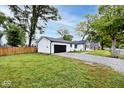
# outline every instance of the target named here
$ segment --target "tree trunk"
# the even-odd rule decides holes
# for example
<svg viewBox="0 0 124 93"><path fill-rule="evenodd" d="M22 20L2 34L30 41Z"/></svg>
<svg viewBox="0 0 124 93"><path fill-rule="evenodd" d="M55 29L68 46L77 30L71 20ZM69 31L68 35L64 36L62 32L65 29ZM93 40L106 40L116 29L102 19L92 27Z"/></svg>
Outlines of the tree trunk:
<svg viewBox="0 0 124 93"><path fill-rule="evenodd" d="M2 36L4 35L0 35L0 46L2 46Z"/></svg>
<svg viewBox="0 0 124 93"><path fill-rule="evenodd" d="M33 14L31 20L30 35L29 36L29 45L28 46L30 47L32 42L33 36L35 33L37 23L38 19L37 15L36 14L37 9L36 11L36 5L33 5Z"/></svg>
<svg viewBox="0 0 124 93"><path fill-rule="evenodd" d="M29 42L28 46L30 47L32 42L32 36L29 36Z"/></svg>
<svg viewBox="0 0 124 93"><path fill-rule="evenodd" d="M102 40L101 45L101 50L104 50L104 44Z"/></svg>
<svg viewBox="0 0 124 93"><path fill-rule="evenodd" d="M116 52L116 38L112 38L112 42L111 53L112 57L116 57L115 50Z"/></svg>

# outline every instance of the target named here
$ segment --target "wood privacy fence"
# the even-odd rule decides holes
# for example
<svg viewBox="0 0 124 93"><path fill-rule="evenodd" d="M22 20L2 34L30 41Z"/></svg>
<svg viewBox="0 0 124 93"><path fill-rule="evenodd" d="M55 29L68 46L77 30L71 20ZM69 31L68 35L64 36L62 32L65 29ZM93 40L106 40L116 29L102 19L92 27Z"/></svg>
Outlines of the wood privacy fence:
<svg viewBox="0 0 124 93"><path fill-rule="evenodd" d="M4 47L0 48L0 56L9 55L19 54L28 53L36 53L37 52L37 48L35 47Z"/></svg>

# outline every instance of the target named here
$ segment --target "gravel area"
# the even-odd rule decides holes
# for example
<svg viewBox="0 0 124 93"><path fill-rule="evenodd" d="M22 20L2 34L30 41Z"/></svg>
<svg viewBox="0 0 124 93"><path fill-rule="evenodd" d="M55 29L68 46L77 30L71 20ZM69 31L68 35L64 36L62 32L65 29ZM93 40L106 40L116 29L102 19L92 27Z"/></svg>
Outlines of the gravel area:
<svg viewBox="0 0 124 93"><path fill-rule="evenodd" d="M119 73L124 73L124 60L115 58L111 58L98 56L86 54L80 53L81 54L75 53L56 53L55 55L63 56L64 57L73 58L81 60L87 61L91 63L96 63L111 67L113 69L116 71L121 72Z"/></svg>

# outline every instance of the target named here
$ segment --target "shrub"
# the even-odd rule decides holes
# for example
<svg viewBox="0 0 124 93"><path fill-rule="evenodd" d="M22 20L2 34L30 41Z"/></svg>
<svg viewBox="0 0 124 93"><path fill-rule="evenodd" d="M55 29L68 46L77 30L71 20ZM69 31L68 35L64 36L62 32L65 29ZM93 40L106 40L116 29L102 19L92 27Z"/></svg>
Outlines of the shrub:
<svg viewBox="0 0 124 93"><path fill-rule="evenodd" d="M120 49L124 49L124 44L122 44L120 45L119 46Z"/></svg>

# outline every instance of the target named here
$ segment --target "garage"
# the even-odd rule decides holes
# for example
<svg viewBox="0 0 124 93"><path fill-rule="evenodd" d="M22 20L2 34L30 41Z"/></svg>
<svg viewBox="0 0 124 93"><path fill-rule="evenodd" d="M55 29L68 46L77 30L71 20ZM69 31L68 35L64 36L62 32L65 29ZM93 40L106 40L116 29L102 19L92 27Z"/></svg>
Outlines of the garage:
<svg viewBox="0 0 124 93"><path fill-rule="evenodd" d="M54 45L54 53L66 52L66 45Z"/></svg>

